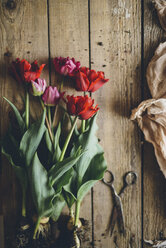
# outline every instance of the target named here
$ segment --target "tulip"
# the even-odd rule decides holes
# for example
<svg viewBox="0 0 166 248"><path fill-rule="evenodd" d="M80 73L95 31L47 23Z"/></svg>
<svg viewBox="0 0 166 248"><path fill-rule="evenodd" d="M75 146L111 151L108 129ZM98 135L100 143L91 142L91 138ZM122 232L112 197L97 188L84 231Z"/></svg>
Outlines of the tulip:
<svg viewBox="0 0 166 248"><path fill-rule="evenodd" d="M31 92L33 96L39 96L43 95L44 92L47 86L46 80L44 79L39 78L35 81L31 81L31 87L32 85Z"/></svg>
<svg viewBox="0 0 166 248"><path fill-rule="evenodd" d="M62 75L67 76L72 76L79 70L80 66L80 61L76 62L74 58L70 59L69 57L65 58L61 57L56 57L53 61L54 63L55 71Z"/></svg>
<svg viewBox="0 0 166 248"><path fill-rule="evenodd" d="M43 64L39 67L36 59L31 65L28 61L24 60L26 59L20 60L18 57L14 62L13 60L11 67L10 66L9 70L11 74L14 78L14 79L20 83L25 82L30 83L28 82L34 81L39 78L42 71L45 65L46 64Z"/></svg>
<svg viewBox="0 0 166 248"><path fill-rule="evenodd" d="M43 100L45 105L49 106L53 106L57 105L61 98L63 97L64 93L60 93L57 88L57 87L48 86L45 91L42 97Z"/></svg>
<svg viewBox="0 0 166 248"><path fill-rule="evenodd" d="M72 115L78 116L81 120L86 120L93 116L99 109L97 104L95 107L93 106L94 102L95 101L91 99L91 97L86 96L88 95L83 96L79 96L73 97L75 96L69 96L68 94L67 99L67 109L69 114Z"/></svg>
<svg viewBox="0 0 166 248"><path fill-rule="evenodd" d="M105 79L104 72L100 71L96 72L95 70L90 70L89 68L85 67L81 67L79 71L75 74L76 81L76 85L75 86L76 90L81 91L95 92L97 90L106 83L110 79Z"/></svg>
<svg viewBox="0 0 166 248"><path fill-rule="evenodd" d="M36 81L31 81L32 90L31 91L32 95L37 96L41 96L44 92L46 88L47 84L45 79L38 78Z"/></svg>

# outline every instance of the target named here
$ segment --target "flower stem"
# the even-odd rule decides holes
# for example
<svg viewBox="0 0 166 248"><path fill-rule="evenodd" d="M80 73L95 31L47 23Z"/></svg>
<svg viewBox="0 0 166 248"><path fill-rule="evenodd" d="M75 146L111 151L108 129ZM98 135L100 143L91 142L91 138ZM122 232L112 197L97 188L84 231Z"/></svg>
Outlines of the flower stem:
<svg viewBox="0 0 166 248"><path fill-rule="evenodd" d="M33 237L33 239L36 239L36 237L39 225L40 225L41 218L38 218L36 223L35 226Z"/></svg>
<svg viewBox="0 0 166 248"><path fill-rule="evenodd" d="M69 208L69 213L70 217L74 217L74 212L72 208L73 207Z"/></svg>
<svg viewBox="0 0 166 248"><path fill-rule="evenodd" d="M25 217L26 217L26 191L23 187L22 192L22 216Z"/></svg>
<svg viewBox="0 0 166 248"><path fill-rule="evenodd" d="M81 201L77 200L76 203L75 217L75 227L79 226L78 225L79 217L80 209Z"/></svg>
<svg viewBox="0 0 166 248"><path fill-rule="evenodd" d="M75 127L78 119L78 117L76 116L74 121L73 124L73 125L67 137L64 145L59 159L59 162L63 161L64 157L66 151L71 138Z"/></svg>
<svg viewBox="0 0 166 248"><path fill-rule="evenodd" d="M85 132L85 128L86 120L82 120L81 127L81 132L84 133Z"/></svg>
<svg viewBox="0 0 166 248"><path fill-rule="evenodd" d="M29 94L27 89L26 91L26 95L25 108L25 117L26 127L28 130L29 124Z"/></svg>
<svg viewBox="0 0 166 248"><path fill-rule="evenodd" d="M52 123L51 114L51 108L52 107L48 106L48 116L50 127L52 127Z"/></svg>
<svg viewBox="0 0 166 248"><path fill-rule="evenodd" d="M52 125L54 129L56 122L56 117L58 105L55 106L55 107L53 119L53 122Z"/></svg>
<svg viewBox="0 0 166 248"><path fill-rule="evenodd" d="M46 124L48 129L49 135L52 143L53 145L53 137L51 129L49 123L47 116L46 114ZM45 107L40 97L40 102L43 109L43 111Z"/></svg>
<svg viewBox="0 0 166 248"><path fill-rule="evenodd" d="M64 83L64 78L61 82L59 92L62 92Z"/></svg>

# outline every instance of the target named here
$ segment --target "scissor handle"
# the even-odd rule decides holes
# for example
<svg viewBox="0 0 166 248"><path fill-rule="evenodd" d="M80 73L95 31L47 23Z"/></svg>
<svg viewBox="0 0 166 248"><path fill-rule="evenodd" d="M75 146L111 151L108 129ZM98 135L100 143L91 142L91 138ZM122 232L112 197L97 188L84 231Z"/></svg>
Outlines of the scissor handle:
<svg viewBox="0 0 166 248"><path fill-rule="evenodd" d="M127 172L124 176L124 182L126 185L127 186L135 184L137 180L137 173L133 172L134 171L131 171Z"/></svg>
<svg viewBox="0 0 166 248"><path fill-rule="evenodd" d="M107 185L110 186L111 186L114 180L114 176L112 172L110 170L106 170L105 173L106 175L108 173L110 177L111 178L107 180L106 181L104 177L102 180L102 182Z"/></svg>

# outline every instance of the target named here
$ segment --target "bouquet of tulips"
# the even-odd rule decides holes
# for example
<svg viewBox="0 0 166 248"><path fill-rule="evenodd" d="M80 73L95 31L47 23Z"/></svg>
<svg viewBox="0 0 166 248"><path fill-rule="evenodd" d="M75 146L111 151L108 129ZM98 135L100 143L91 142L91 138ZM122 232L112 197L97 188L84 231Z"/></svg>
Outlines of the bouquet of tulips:
<svg viewBox="0 0 166 248"><path fill-rule="evenodd" d="M47 85L46 80L41 78L40 75L45 65L38 66L37 60L31 64L24 59L13 61L9 70L14 79L24 88L25 92L24 111L18 110L14 104L4 97L14 111L16 122L11 123L2 143L2 152L6 155L12 166L20 183L20 188L22 191L22 216L26 217L30 215L27 210L27 198L33 200L33 204L35 211L33 218L33 240L45 235L49 230L49 219L57 221L61 213L64 206L67 205L69 212L69 216L70 230L73 238L71 247L80 247L80 241L77 235L77 230L80 225L79 215L81 202L87 193L96 182L102 179L107 166L104 157L104 152L98 141L96 134L97 129L96 118L99 107L94 105L94 100L86 94L79 96L68 95L63 90L63 86L68 78L71 78L77 91L89 92L93 92L97 90L109 80L104 77L104 72L97 72L85 67L80 67L80 62L76 62L74 58L66 58L58 57L53 60L55 70L62 78L62 82L60 86L55 87ZM42 114L35 120L31 117L30 100L35 104L33 96L39 100L41 106ZM57 109L61 109L61 115L57 118ZM72 210L75 204L75 211Z"/></svg>

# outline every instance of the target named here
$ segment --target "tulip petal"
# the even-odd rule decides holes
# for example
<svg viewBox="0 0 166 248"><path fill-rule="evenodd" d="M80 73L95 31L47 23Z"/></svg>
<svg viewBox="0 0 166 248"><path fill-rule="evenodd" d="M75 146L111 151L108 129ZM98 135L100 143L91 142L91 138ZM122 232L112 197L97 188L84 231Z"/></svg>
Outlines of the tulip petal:
<svg viewBox="0 0 166 248"><path fill-rule="evenodd" d="M48 86L45 91L42 97L43 100L45 105L49 106L53 106L57 105L61 98L63 97L64 93L62 93L60 94L57 88L57 87Z"/></svg>
<svg viewBox="0 0 166 248"><path fill-rule="evenodd" d="M95 81L98 77L98 73L94 70L90 70L89 76L88 77L91 82Z"/></svg>
<svg viewBox="0 0 166 248"><path fill-rule="evenodd" d="M98 110L99 109L97 105L94 107L93 108L94 100L90 99L92 98L87 96L87 95L85 96L76 96L78 97L71 96L67 96L67 109L69 114L71 115L75 115L79 117L80 119L85 120L86 120L93 116Z"/></svg>
<svg viewBox="0 0 166 248"><path fill-rule="evenodd" d="M79 91L87 91L89 87L90 83L87 77L84 73L80 72L78 72L76 78L76 90Z"/></svg>
<svg viewBox="0 0 166 248"><path fill-rule="evenodd" d="M108 80L109 82L109 79L105 79L97 78L96 80L91 83L88 89L89 92L94 92L104 85Z"/></svg>
<svg viewBox="0 0 166 248"><path fill-rule="evenodd" d="M99 109L100 108L94 107L96 108L91 107L93 108L90 108L86 111L79 115L80 119L85 120L86 120L92 117Z"/></svg>
<svg viewBox="0 0 166 248"><path fill-rule="evenodd" d="M80 66L80 61L76 62L74 58L70 59L69 57L65 58L61 57L57 57L53 60L55 71L62 75L67 76L74 76L75 72L79 70Z"/></svg>
<svg viewBox="0 0 166 248"><path fill-rule="evenodd" d="M12 75L19 83L22 82L30 82L31 80L35 81L36 79L40 77L41 72L45 65L46 64L43 64L39 67L37 63L37 61L35 61L31 64L27 61L24 59L20 61L20 60L18 57L16 60L12 62L12 66L9 69Z"/></svg>

